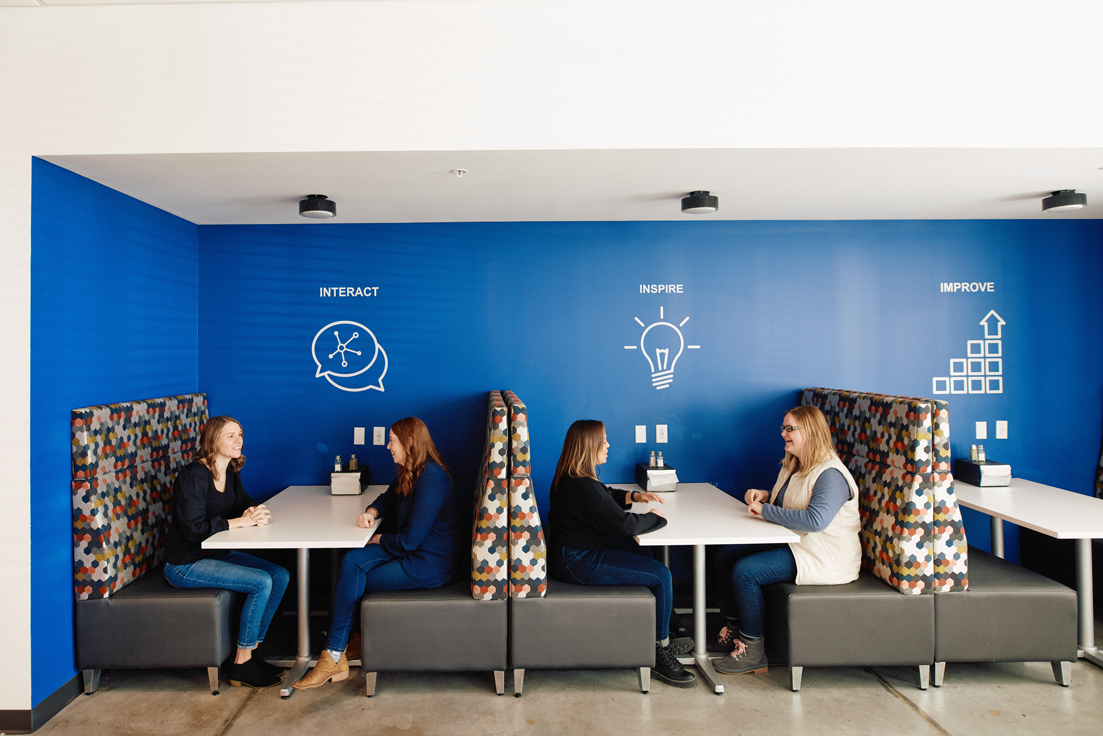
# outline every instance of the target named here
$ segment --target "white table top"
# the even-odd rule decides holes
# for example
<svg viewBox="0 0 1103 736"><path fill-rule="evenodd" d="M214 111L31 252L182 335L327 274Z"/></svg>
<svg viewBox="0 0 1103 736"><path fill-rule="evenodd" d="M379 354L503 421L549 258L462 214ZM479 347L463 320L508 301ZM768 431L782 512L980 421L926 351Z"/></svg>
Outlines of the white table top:
<svg viewBox="0 0 1103 736"><path fill-rule="evenodd" d="M641 546L742 544L800 542L800 536L787 528L750 515L745 504L708 483L679 483L677 491L662 493L665 504L633 503L632 512L642 513L655 506L668 519L668 524L660 529L639 536ZM640 491L639 485L631 484L610 484L611 487L628 491Z"/></svg>
<svg viewBox="0 0 1103 736"><path fill-rule="evenodd" d="M265 526L237 528L216 533L202 543L202 547L208 549L265 549L270 548L293 549L347 548L363 547L371 537L380 520L370 529L363 529L357 526L355 520L374 499L386 489L387 485L369 485L362 495L331 495L329 485L315 486L290 486L264 503L272 513L271 522Z"/></svg>
<svg viewBox="0 0 1103 736"><path fill-rule="evenodd" d="M1076 539L1103 538L1103 500L1014 477L1008 487L977 487L955 479L954 490L959 504L1059 539Z"/></svg>

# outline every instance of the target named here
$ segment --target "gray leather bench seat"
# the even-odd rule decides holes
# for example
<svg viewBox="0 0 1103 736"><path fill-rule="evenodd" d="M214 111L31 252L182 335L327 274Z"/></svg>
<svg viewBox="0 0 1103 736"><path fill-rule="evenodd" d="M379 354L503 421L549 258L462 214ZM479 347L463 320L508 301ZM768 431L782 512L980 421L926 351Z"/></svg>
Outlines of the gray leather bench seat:
<svg viewBox="0 0 1103 736"><path fill-rule="evenodd" d="M583 586L548 578L546 595L542 598L511 598L512 624L510 631L511 664L514 669L514 693L520 697L525 669L604 669L639 668L640 688L645 692L649 691L650 668L654 666L655 646L655 600L649 588L638 586Z"/></svg>
<svg viewBox="0 0 1103 736"><path fill-rule="evenodd" d="M498 694L504 693L504 674L507 664L508 600L477 600L472 597L470 579L430 590L369 591L361 601L362 668L365 674L367 697L374 695L376 672L383 671L494 671Z"/></svg>
<svg viewBox="0 0 1103 736"><path fill-rule="evenodd" d="M914 665L919 668L917 686L926 690L935 646L934 595L904 595L864 570L856 581L842 585L821 586L778 583L764 588L767 610L766 639L771 655L785 660L791 668L791 688L799 691L803 666L889 666Z"/></svg>
<svg viewBox="0 0 1103 736"><path fill-rule="evenodd" d="M95 692L100 669L207 667L212 692L218 693L219 665L228 658L236 646L236 617L231 617L238 594L224 589L181 589L172 587L165 579L161 567L151 571L112 594L110 598L78 600L75 607L75 635L78 668L85 670L85 693Z"/></svg>
<svg viewBox="0 0 1103 736"><path fill-rule="evenodd" d="M939 593L935 597L935 685L941 685L945 662L1050 661L1056 678L1065 687L1070 683L1071 664L1077 658L1077 595L1075 591L1046 577L975 548L969 547L969 587L968 591Z"/></svg>

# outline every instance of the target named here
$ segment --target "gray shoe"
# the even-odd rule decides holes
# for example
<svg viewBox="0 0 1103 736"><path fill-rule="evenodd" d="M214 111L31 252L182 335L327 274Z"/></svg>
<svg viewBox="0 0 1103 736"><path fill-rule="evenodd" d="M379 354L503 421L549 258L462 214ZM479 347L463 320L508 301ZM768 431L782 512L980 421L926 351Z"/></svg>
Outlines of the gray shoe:
<svg viewBox="0 0 1103 736"><path fill-rule="evenodd" d="M742 674L752 672L756 674L765 674L769 668L764 647L764 638L751 641L742 640L747 648L742 654L737 655L729 654L722 658L712 660L713 667L716 671L726 674Z"/></svg>

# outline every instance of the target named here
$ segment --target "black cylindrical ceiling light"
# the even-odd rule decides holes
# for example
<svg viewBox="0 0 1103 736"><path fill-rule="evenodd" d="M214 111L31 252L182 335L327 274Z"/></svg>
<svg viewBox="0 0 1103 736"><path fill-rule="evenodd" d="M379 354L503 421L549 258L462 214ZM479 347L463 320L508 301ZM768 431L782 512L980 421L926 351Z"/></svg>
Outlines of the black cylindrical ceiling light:
<svg viewBox="0 0 1103 736"><path fill-rule="evenodd" d="M336 216L336 203L328 199L325 195L311 194L299 202L299 214L304 217L315 219L328 219Z"/></svg>
<svg viewBox="0 0 1103 736"><path fill-rule="evenodd" d="M1085 193L1078 193L1073 189L1052 191L1051 196L1047 197L1042 200L1042 208L1044 212L1058 212L1075 210L1085 208L1087 199Z"/></svg>
<svg viewBox="0 0 1103 736"><path fill-rule="evenodd" d="M701 214L714 212L718 210L718 197L710 195L709 191L703 190L693 191L686 197L681 200L681 212L689 214Z"/></svg>

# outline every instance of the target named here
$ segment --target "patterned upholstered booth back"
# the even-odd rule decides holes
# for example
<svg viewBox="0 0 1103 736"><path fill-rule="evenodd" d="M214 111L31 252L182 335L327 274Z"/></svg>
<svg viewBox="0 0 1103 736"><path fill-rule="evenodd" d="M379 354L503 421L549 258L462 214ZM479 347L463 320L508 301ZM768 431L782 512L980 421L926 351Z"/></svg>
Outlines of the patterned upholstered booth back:
<svg viewBox="0 0 1103 736"><path fill-rule="evenodd" d="M515 393L507 390L502 393L508 407L509 425L509 472L510 598L543 597L547 586L546 563L546 547L531 478L531 454L528 430L528 409Z"/></svg>
<svg viewBox="0 0 1103 736"><path fill-rule="evenodd" d="M74 409L71 415L74 564L75 595L77 599L105 598L158 565L162 561L171 505L171 486L176 474L197 450L198 436L208 417L206 395L191 394Z"/></svg>
<svg viewBox="0 0 1103 736"><path fill-rule="evenodd" d="M1094 488L1096 498L1103 498L1103 446L1101 446L1100 456L1096 471Z"/></svg>
<svg viewBox="0 0 1103 736"><path fill-rule="evenodd" d="M476 490L471 567L471 590L474 598L480 600L506 599L509 594L509 536L508 532L509 514L507 506L509 497L507 459L508 433L507 408L499 391L490 391L488 398L487 434L479 483Z"/></svg>
<svg viewBox="0 0 1103 736"><path fill-rule="evenodd" d="M948 408L944 401L817 388L803 390L801 404L818 406L827 418L839 456L852 473L860 489L859 507L862 525L863 564L871 572L904 593L921 594L967 589L967 545L950 473Z"/></svg>

